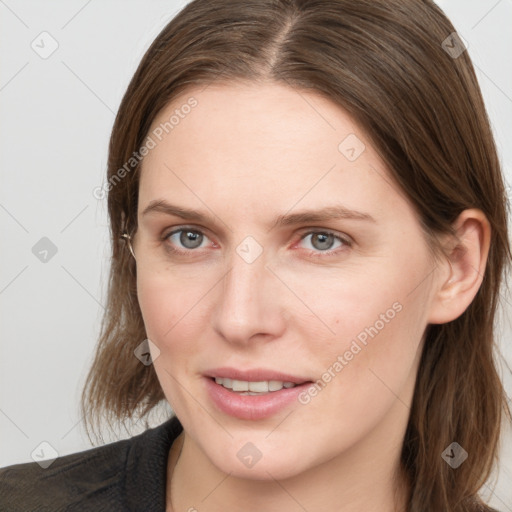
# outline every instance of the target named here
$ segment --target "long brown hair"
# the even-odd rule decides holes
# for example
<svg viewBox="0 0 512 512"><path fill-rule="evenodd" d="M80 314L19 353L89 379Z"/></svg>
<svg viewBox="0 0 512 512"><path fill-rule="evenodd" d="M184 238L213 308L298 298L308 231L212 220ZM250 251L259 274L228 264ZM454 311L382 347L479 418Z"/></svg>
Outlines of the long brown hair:
<svg viewBox="0 0 512 512"><path fill-rule="evenodd" d="M91 428L103 416L110 424L144 417L165 398L152 365L142 365L132 352L146 337L136 292L136 264L120 236L125 228L132 233L137 227L137 205L140 168L138 151L145 145L152 121L166 104L192 86L222 81L272 81L321 94L342 107L358 122L418 212L427 240L437 240L438 234L453 233L452 222L467 208L480 208L488 218L492 229L491 244L482 285L470 306L458 319L443 325L428 325L410 416L402 451L402 468L411 484L407 510L417 512L491 510L483 505L476 494L488 478L497 456L499 436L504 411L511 418L495 358L494 321L511 256L507 225L507 201L498 156L478 83L469 57L444 13L431 0L196 0L188 4L160 33L144 56L127 89L116 118L110 141L107 182L112 254L106 310L96 354L82 397L82 410ZM455 471L440 456L454 440L469 453L469 458Z"/></svg>

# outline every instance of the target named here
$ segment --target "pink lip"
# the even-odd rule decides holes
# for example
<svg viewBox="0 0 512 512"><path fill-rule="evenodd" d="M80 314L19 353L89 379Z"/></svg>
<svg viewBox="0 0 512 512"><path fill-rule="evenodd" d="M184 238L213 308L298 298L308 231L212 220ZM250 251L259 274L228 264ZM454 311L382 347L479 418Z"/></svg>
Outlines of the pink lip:
<svg viewBox="0 0 512 512"><path fill-rule="evenodd" d="M302 378L271 371L258 369L246 371L242 371L229 368L223 368L210 372L204 380L207 393L218 409L228 415L245 420L258 420L270 417L291 404L298 402L298 397L312 382ZM281 390L262 395L244 395L231 391L216 383L214 377L221 377L253 382L274 380L297 383L294 388L282 388Z"/></svg>
<svg viewBox="0 0 512 512"><path fill-rule="evenodd" d="M268 381L272 380L286 382L291 382L295 384L301 384L307 382L311 382L311 379L286 374L266 369L258 368L247 370L243 370L227 367L221 367L205 372L204 375L208 377L219 377L245 381L255 382Z"/></svg>

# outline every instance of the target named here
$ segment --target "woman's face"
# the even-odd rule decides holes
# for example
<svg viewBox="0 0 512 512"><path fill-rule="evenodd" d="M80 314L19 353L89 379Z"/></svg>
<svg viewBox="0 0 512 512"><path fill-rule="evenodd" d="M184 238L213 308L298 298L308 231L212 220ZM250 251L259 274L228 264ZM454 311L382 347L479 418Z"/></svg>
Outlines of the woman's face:
<svg viewBox="0 0 512 512"><path fill-rule="evenodd" d="M138 230L134 243L137 260L137 290L147 334L153 345L154 367L166 397L184 427L191 452L227 474L257 479L290 477L331 460L351 464L364 458L370 466L399 449L406 427L423 337L432 309L436 268L410 203L401 194L363 132L340 107L315 94L275 84L242 85L233 83L191 90L177 98L155 119L149 134L139 189ZM259 395L240 394L249 388ZM158 201L161 207L146 208ZM214 382L213 377L232 379ZM166 211L163 201L173 206Z"/></svg>

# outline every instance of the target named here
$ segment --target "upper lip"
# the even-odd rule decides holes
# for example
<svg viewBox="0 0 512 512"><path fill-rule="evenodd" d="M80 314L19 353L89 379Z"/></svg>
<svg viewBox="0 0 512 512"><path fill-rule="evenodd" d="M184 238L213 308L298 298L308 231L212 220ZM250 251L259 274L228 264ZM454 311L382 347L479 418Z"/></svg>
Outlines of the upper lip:
<svg viewBox="0 0 512 512"><path fill-rule="evenodd" d="M295 384L301 384L307 382L311 382L311 379L287 374L269 369L258 368L242 370L235 368L223 367L207 371L204 375L213 378L227 378L235 380L254 382L269 381L274 381L291 382Z"/></svg>

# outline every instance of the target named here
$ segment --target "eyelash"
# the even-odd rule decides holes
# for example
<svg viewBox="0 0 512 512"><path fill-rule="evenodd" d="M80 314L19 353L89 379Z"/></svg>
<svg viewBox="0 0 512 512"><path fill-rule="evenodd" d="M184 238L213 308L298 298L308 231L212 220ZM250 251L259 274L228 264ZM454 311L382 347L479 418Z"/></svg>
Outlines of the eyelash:
<svg viewBox="0 0 512 512"><path fill-rule="evenodd" d="M302 233L299 242L303 240L308 236L314 234L332 235L338 241L342 242L343 246L336 249L332 249L323 251L317 250L305 250L309 252L308 256L317 257L323 257L336 256L343 252L348 248L352 247L352 242L348 237L344 237L330 230L316 229ZM188 230L202 235L206 237L208 236L201 230L191 226L181 226L164 235L161 239L162 242L168 242L171 236L177 233ZM167 252L181 256L186 256L199 251L198 249L178 249L168 244L167 244L165 248Z"/></svg>

